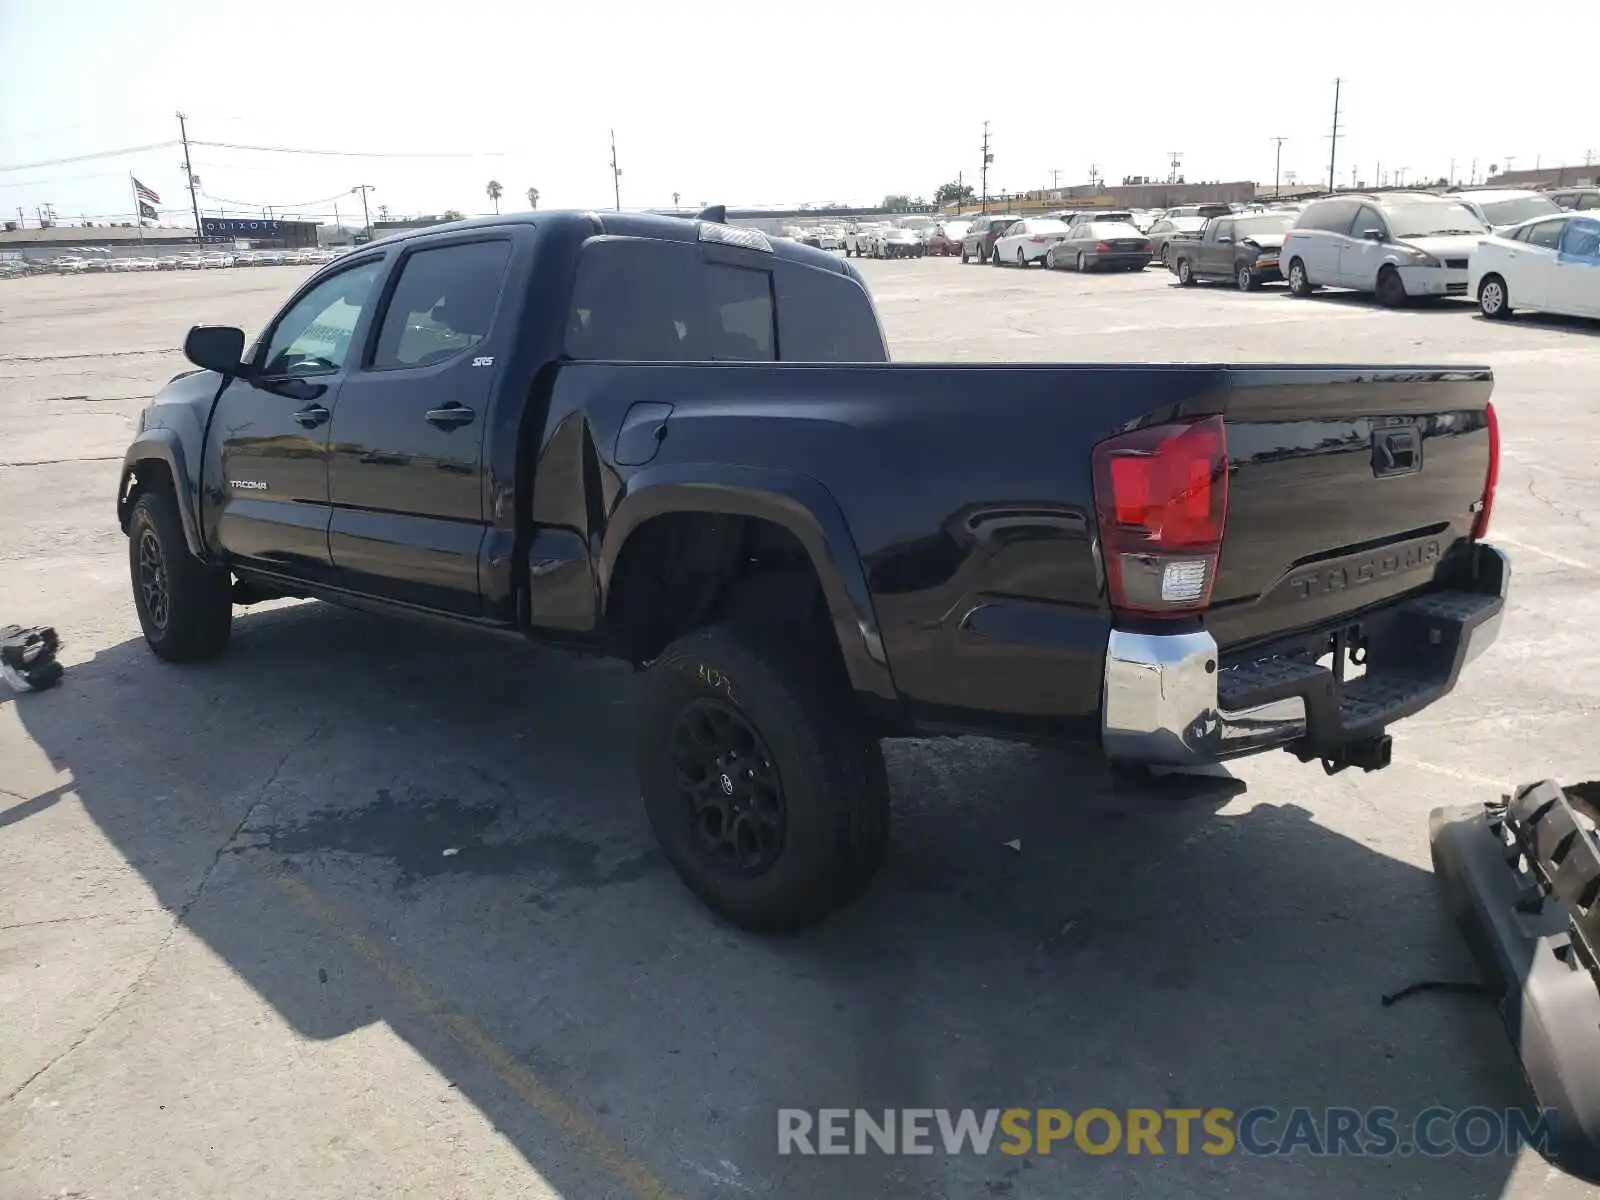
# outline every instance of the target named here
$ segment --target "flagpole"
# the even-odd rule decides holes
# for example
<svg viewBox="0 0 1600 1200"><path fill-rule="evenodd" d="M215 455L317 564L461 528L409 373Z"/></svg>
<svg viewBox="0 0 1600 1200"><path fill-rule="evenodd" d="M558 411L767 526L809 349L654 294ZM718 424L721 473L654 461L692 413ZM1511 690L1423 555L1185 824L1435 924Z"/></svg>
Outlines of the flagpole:
<svg viewBox="0 0 1600 1200"><path fill-rule="evenodd" d="M130 171L130 188L135 204L136 227L138 232L138 242L141 247L143 243L142 230L142 202L138 194L136 182Z"/></svg>

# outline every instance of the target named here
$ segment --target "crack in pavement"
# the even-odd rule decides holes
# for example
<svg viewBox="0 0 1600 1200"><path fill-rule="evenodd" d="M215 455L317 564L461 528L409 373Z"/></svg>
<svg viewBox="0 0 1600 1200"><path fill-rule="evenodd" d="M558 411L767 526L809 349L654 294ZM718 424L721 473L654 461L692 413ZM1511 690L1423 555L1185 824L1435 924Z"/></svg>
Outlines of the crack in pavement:
<svg viewBox="0 0 1600 1200"><path fill-rule="evenodd" d="M1527 489L1530 496L1559 515L1573 519L1588 528L1593 528L1587 517L1586 511L1542 495L1536 488L1533 480L1528 480Z"/></svg>
<svg viewBox="0 0 1600 1200"><path fill-rule="evenodd" d="M161 905L141 907L117 912L107 912L48 918L0 925L0 932L6 932L40 927L97 921L121 921L125 919L166 911Z"/></svg>
<svg viewBox="0 0 1600 1200"><path fill-rule="evenodd" d="M322 731L329 718L320 718L308 734L285 750L261 785L244 815L218 847L191 895L176 912L168 928L150 954L147 961L134 978L104 1013L96 1019L63 1049L0 1098L0 1106L7 1105L18 1098L35 1082L74 1053L122 1009L152 972L184 924L188 914L203 896L218 866L263 802L266 794L292 756L310 744Z"/></svg>
<svg viewBox="0 0 1600 1200"><path fill-rule="evenodd" d="M44 355L0 355L0 363L9 362L52 362L56 361L139 356L164 355L181 353L181 348L142 349Z"/></svg>
<svg viewBox="0 0 1600 1200"><path fill-rule="evenodd" d="M21 468L81 462L119 461L125 458L123 454L87 456L40 460L0 461L0 468Z"/></svg>

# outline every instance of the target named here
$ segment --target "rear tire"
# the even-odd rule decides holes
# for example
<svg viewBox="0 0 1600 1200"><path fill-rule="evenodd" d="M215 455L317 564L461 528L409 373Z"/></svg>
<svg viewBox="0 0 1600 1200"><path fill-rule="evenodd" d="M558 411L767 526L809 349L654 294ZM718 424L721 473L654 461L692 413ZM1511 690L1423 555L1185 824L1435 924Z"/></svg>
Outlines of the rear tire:
<svg viewBox="0 0 1600 1200"><path fill-rule="evenodd" d="M1079 273L1087 273L1088 268L1084 252L1080 251L1076 253L1075 262L1075 270Z"/></svg>
<svg viewBox="0 0 1600 1200"><path fill-rule="evenodd" d="M1057 267L1055 248L1051 247L1046 252L1044 259L1044 264L1046 269L1053 270Z"/></svg>
<svg viewBox="0 0 1600 1200"><path fill-rule="evenodd" d="M804 928L852 900L867 887L884 858L890 813L887 778L880 746L852 717L847 682L832 649L797 643L766 630L723 624L695 631L677 640L645 670L641 686L638 771L647 814L665 855L687 887L718 915L749 931L777 932Z"/></svg>
<svg viewBox="0 0 1600 1200"><path fill-rule="evenodd" d="M969 264L970 260L968 252L965 243L963 243L960 254L960 260L963 265Z"/></svg>
<svg viewBox="0 0 1600 1200"><path fill-rule="evenodd" d="M1186 258L1180 257L1177 262L1177 278L1180 286L1187 287L1192 286L1195 282L1190 261Z"/></svg>
<svg viewBox="0 0 1600 1200"><path fill-rule="evenodd" d="M1404 284L1396 269L1386 265L1378 274L1375 283L1375 297L1382 306L1393 309L1404 307L1407 303L1409 298L1405 290Z"/></svg>
<svg viewBox="0 0 1600 1200"><path fill-rule="evenodd" d="M129 563L136 610L145 639L157 656L169 662L199 661L221 655L230 637L232 614L232 585L229 570L203 563L190 554L174 495L166 487L154 487L139 496L129 518Z"/></svg>
<svg viewBox="0 0 1600 1200"><path fill-rule="evenodd" d="M1291 260L1287 275L1288 288L1292 296L1303 298L1310 296L1315 286L1310 281L1302 260L1297 257Z"/></svg>
<svg viewBox="0 0 1600 1200"><path fill-rule="evenodd" d="M1164 242L1160 249L1159 256L1159 262L1163 268L1170 268L1169 255L1169 246Z"/></svg>
<svg viewBox="0 0 1600 1200"><path fill-rule="evenodd" d="M1509 301L1509 290L1503 278L1497 274L1488 274L1480 282L1478 300L1480 311L1484 317L1493 320L1505 320L1514 314Z"/></svg>
<svg viewBox="0 0 1600 1200"><path fill-rule="evenodd" d="M995 267L999 267L1003 265L1002 258L997 246L991 248L989 252L989 264Z"/></svg>

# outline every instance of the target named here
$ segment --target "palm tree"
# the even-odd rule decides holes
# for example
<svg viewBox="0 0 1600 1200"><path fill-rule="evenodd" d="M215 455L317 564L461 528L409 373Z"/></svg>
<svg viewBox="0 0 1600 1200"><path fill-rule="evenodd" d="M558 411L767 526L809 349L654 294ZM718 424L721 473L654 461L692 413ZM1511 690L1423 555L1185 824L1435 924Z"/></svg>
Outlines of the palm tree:
<svg viewBox="0 0 1600 1200"><path fill-rule="evenodd" d="M486 193L493 202L496 214L499 214L499 203L500 199L503 194L503 186L496 180L491 179L486 186Z"/></svg>
<svg viewBox="0 0 1600 1200"><path fill-rule="evenodd" d="M540 193L536 187L529 187L526 194L531 209L537 209Z"/></svg>

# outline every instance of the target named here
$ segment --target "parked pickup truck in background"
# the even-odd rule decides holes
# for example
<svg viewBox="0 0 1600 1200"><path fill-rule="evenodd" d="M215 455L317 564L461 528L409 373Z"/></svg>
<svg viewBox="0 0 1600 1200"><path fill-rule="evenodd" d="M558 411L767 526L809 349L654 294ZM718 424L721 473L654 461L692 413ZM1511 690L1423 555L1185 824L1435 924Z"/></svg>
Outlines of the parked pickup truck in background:
<svg viewBox="0 0 1600 1200"><path fill-rule="evenodd" d="M1283 280L1278 255L1287 233L1297 219L1295 213L1263 213L1210 218L1198 235L1176 236L1169 241L1169 266L1181 284L1187 286L1199 281L1231 280L1242 291L1256 291L1263 283Z"/></svg>
<svg viewBox="0 0 1600 1200"><path fill-rule="evenodd" d="M874 308L853 266L832 254L725 225L711 209L698 220L632 214L528 213L460 222L372 242L312 275L253 343L234 327L194 327L184 347L197 369L176 377L141 415L116 495L138 618L155 654L179 662L222 653L236 606L288 595L456 622L627 660L640 671L637 760L645 808L670 863L707 905L749 929L793 928L818 919L865 888L886 849L889 803L881 738L970 733L1091 745L1117 763L1186 767L1281 746L1330 770L1387 764L1390 726L1443 696L1497 631L1509 577L1507 558L1485 541L1499 457L1489 370L1466 367L890 364Z"/></svg>

